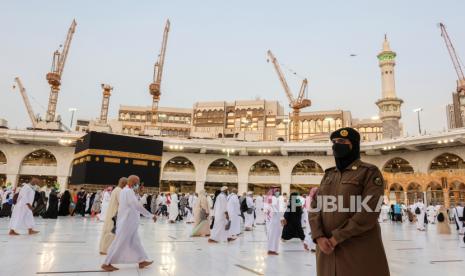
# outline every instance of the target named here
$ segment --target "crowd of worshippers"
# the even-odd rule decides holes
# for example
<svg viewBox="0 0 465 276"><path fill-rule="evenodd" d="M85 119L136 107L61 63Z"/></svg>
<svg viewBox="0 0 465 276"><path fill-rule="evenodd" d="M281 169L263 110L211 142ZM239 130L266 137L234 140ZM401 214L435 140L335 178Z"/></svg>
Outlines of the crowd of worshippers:
<svg viewBox="0 0 465 276"><path fill-rule="evenodd" d="M183 222L193 224L191 237L208 237L209 243L214 243L226 241L231 242L238 238L244 231L253 231L257 225L266 225L268 241L268 254L277 254L280 241L284 241L296 238L301 240L305 249L314 251L315 247L311 237L308 215L312 199L316 196L317 188L312 189L309 195L304 194L292 193L289 198L286 193L281 194L279 189L272 189L265 195L254 195L252 191L238 196L237 189L229 189L225 186L213 193L208 195L204 189L198 193L186 193L164 192L151 194L145 193L141 187L134 193L141 206L155 216L164 219L170 223L176 223ZM41 187L40 180L34 178L28 183L24 183L13 189L3 187L0 193L0 217L10 217L22 186L27 185L31 188L33 196L33 202L31 206L33 216L55 219L59 216L71 216L76 215L94 217L104 222L114 187L109 187L103 190L95 192L86 192L85 188L68 190L60 193L54 188L46 185ZM441 234L451 234L451 224L457 228L459 234L463 235L465 231L465 209L460 203L448 209L439 204L426 206L420 199L413 204L409 205L398 203L389 205L383 204L379 217L379 222L384 223L388 222L397 223L407 222L416 224L416 228L420 231L425 231L427 224L437 224L437 231ZM292 208L291 203L297 204Z"/></svg>
<svg viewBox="0 0 465 276"><path fill-rule="evenodd" d="M171 223L185 222L193 225L191 237L209 237L209 242L235 241L244 231L253 231L257 225L267 225L267 230L270 237L269 254L277 254L279 242L297 238L301 240L305 249L314 251L315 246L310 237L310 228L308 220L309 198L306 194L291 193L291 197L298 205L297 209L290 210L290 201L286 193L280 194L279 189L271 189L267 195L255 195L251 191L238 196L237 189L229 189L225 186L210 195L204 189L198 193L186 193L164 192L149 194L143 192L143 187L139 188L135 194L138 201L148 212ZM60 216L73 216L94 217L104 222L114 186L95 192L87 192L84 187L60 192L55 188L48 185L41 186L40 180L34 178L30 182L19 185L14 189L3 187L0 193L1 204L0 217L10 217L21 188L26 185L32 188L34 195L33 203L31 204L33 216L39 216L49 219L55 219Z"/></svg>
<svg viewBox="0 0 465 276"><path fill-rule="evenodd" d="M433 204L425 205L421 199L418 199L415 203L408 205L401 203L395 203L390 205L386 204L382 206L379 218L379 223L387 222L398 223L407 222L416 224L417 231L425 231L428 224L430 225L437 224L437 230L439 234L451 234L450 224L454 225L459 235L464 235L465 231L465 209L462 203L459 203L447 209L444 205L438 204Z"/></svg>

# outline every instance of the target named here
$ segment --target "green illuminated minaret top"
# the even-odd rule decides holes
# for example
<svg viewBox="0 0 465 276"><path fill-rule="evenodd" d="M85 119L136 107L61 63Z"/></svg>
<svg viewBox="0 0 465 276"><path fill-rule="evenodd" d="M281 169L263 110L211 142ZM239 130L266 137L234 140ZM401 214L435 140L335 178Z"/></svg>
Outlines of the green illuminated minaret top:
<svg viewBox="0 0 465 276"><path fill-rule="evenodd" d="M391 50L387 36L385 35L381 52L377 56L381 73L382 96L376 103L379 109L379 116L382 122L383 128L383 139L389 139L401 136L402 128L400 124L401 114L401 106L403 101L396 96L395 79L396 53Z"/></svg>
<svg viewBox="0 0 465 276"><path fill-rule="evenodd" d="M390 49L389 41L387 40L387 36L385 33L385 38L383 44L383 48L382 52L377 55L378 60L381 62L386 61L390 61L394 62L395 61L396 53Z"/></svg>

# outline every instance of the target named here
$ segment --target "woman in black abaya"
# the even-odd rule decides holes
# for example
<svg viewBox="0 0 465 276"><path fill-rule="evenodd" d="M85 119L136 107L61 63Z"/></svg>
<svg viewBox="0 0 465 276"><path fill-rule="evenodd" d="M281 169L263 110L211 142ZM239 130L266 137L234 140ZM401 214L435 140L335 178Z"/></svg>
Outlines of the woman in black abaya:
<svg viewBox="0 0 465 276"><path fill-rule="evenodd" d="M37 196L33 210L33 216L38 216L45 212L46 210L46 196L44 191L40 192L37 192L36 190L36 196Z"/></svg>
<svg viewBox="0 0 465 276"><path fill-rule="evenodd" d="M42 217L46 219L56 219L58 215L58 197L56 192L55 191L51 191L48 201L48 207L45 213L42 214Z"/></svg>
<svg viewBox="0 0 465 276"><path fill-rule="evenodd" d="M303 230L301 221L303 212L302 207L302 202L300 202L298 193L292 193L289 202L288 207L286 211L282 220L283 227L281 239L285 240L289 240L293 238L298 238L302 241L306 240L305 239L305 235Z"/></svg>
<svg viewBox="0 0 465 276"><path fill-rule="evenodd" d="M67 190L66 190L61 197L60 202L58 213L58 216L66 216L70 215L70 208L71 196L69 191Z"/></svg>

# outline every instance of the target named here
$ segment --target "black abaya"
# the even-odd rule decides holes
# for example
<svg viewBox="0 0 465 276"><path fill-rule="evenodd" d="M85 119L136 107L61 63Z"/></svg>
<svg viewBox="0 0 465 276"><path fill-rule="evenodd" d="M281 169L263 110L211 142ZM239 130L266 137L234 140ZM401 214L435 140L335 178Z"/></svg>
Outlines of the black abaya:
<svg viewBox="0 0 465 276"><path fill-rule="evenodd" d="M70 205L71 197L69 191L65 191L60 200L60 203L58 212L58 216L66 216L70 215L69 208L70 210Z"/></svg>
<svg viewBox="0 0 465 276"><path fill-rule="evenodd" d="M292 193L290 203L284 215L284 219L287 221L283 228L281 238L284 240L289 240L293 238L298 238L303 241L305 239L305 235L302 227L301 220L303 212L301 206L295 206L294 211L290 204L295 200L292 200L293 197L297 197L299 195Z"/></svg>
<svg viewBox="0 0 465 276"><path fill-rule="evenodd" d="M48 207L45 213L42 214L42 217L45 218L56 219L58 214L58 198L56 192L51 192L49 196Z"/></svg>
<svg viewBox="0 0 465 276"><path fill-rule="evenodd" d="M45 192L41 191L43 192L36 192L37 199L35 202L35 204L33 210L33 214L34 216L38 216L45 212L46 210L46 201Z"/></svg>

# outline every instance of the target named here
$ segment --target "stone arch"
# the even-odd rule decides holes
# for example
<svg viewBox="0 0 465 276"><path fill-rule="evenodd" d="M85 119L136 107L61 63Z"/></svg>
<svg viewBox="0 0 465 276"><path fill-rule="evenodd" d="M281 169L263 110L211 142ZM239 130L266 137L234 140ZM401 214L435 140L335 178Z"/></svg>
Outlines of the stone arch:
<svg viewBox="0 0 465 276"><path fill-rule="evenodd" d="M449 193L450 204L456 206L457 204L462 203L462 205L465 201L465 185L462 181L456 180L451 183Z"/></svg>
<svg viewBox="0 0 465 276"><path fill-rule="evenodd" d="M409 204L409 205L414 203L421 199L422 200L424 199L422 190L421 185L415 182L410 182L407 186L406 192L407 194L407 204Z"/></svg>
<svg viewBox="0 0 465 276"><path fill-rule="evenodd" d="M281 171L276 163L268 159L260 159L252 164L249 169L248 174L249 180L247 189L254 192L256 194L264 194L268 189L272 187L279 188L283 188L281 183L280 178Z"/></svg>
<svg viewBox="0 0 465 276"><path fill-rule="evenodd" d="M229 160L225 158L218 158L209 164L207 170L207 174L212 172L216 170L215 174L216 173L223 174L237 174L238 172L236 165L230 160Z"/></svg>
<svg viewBox="0 0 465 276"><path fill-rule="evenodd" d="M43 149L39 149L32 152L31 152L24 157L21 162L21 166L25 165L34 166L57 166L57 159L53 153L48 150Z"/></svg>
<svg viewBox="0 0 465 276"><path fill-rule="evenodd" d="M405 203L406 201L404 193L404 187L400 184L396 182L395 182L389 185L389 201L392 203Z"/></svg>
<svg viewBox="0 0 465 276"><path fill-rule="evenodd" d="M407 191L421 191L421 185L415 182L410 182L407 186Z"/></svg>
<svg viewBox="0 0 465 276"><path fill-rule="evenodd" d="M403 186L400 184L396 182L389 185L389 190L392 191L401 191L403 192L404 190Z"/></svg>
<svg viewBox="0 0 465 276"><path fill-rule="evenodd" d="M45 149L39 149L28 153L22 160L20 163L18 183L29 182L32 177L38 177L41 181L41 185L54 186L56 185L58 179L57 176L57 168L58 164L56 155L50 151Z"/></svg>
<svg viewBox="0 0 465 276"><path fill-rule="evenodd" d="M296 163L291 169L291 177L290 192L297 192L301 194L307 194L310 189L319 185L324 172L321 165L317 162L313 160L309 159L304 159Z"/></svg>
<svg viewBox="0 0 465 276"><path fill-rule="evenodd" d="M294 166L292 170L292 175L303 174L316 174L320 175L325 173L324 172L321 165L317 162L313 160L309 159L305 159L298 162Z"/></svg>
<svg viewBox="0 0 465 276"><path fill-rule="evenodd" d="M194 173L196 169L194 163L188 158L184 156L179 155L171 158L164 164L163 168L163 172L172 170L179 169L191 170L191 168Z"/></svg>
<svg viewBox="0 0 465 276"><path fill-rule="evenodd" d="M263 174L268 175L272 175L279 176L280 172L279 168L276 163L268 159L261 159L253 164L250 168L249 171L249 175L259 175Z"/></svg>
<svg viewBox="0 0 465 276"><path fill-rule="evenodd" d="M428 183L426 187L426 191L442 190L442 188L441 184L438 183L434 181L433 181L429 183Z"/></svg>
<svg viewBox="0 0 465 276"><path fill-rule="evenodd" d="M230 190L239 188L238 179L238 168L234 162L228 158L216 158L208 164L206 168L205 186L205 190L210 193L213 193L221 188L221 186L227 186Z"/></svg>
<svg viewBox="0 0 465 276"><path fill-rule="evenodd" d="M7 163L7 159L5 154L0 149L0 166L8 164ZM1 187L6 184L6 174L2 174L3 170L0 170L0 187Z"/></svg>
<svg viewBox="0 0 465 276"><path fill-rule="evenodd" d="M459 156L455 154L446 152L441 154L437 156L430 162L429 167L429 171L449 170L464 169L465 169L465 161Z"/></svg>
<svg viewBox="0 0 465 276"><path fill-rule="evenodd" d="M455 190L465 190L465 183L461 182L455 182L453 188Z"/></svg>
<svg viewBox="0 0 465 276"><path fill-rule="evenodd" d="M190 159L186 157L181 155L177 155L167 160L163 167L162 173L162 177L159 188L160 192L173 192L190 193L195 191L195 178L196 168L193 163Z"/></svg>
<svg viewBox="0 0 465 276"><path fill-rule="evenodd" d="M414 171L413 167L411 165L406 159L399 157L394 157L387 161L384 165L382 171L388 173L413 173Z"/></svg>
<svg viewBox="0 0 465 276"><path fill-rule="evenodd" d="M4 152L0 150L0 165L6 164L7 162L7 158Z"/></svg>
<svg viewBox="0 0 465 276"><path fill-rule="evenodd" d="M431 204L434 205L444 205L444 192L441 184L435 181L432 181L427 184L425 189L426 193L426 202L429 206Z"/></svg>

